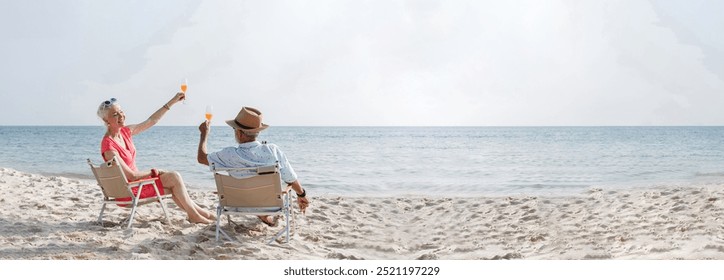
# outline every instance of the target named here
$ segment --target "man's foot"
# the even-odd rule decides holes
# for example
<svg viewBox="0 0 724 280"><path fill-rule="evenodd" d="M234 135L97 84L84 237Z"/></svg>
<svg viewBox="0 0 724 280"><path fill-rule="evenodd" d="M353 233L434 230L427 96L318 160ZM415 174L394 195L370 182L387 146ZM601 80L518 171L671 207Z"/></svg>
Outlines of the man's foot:
<svg viewBox="0 0 724 280"><path fill-rule="evenodd" d="M275 227L277 224L277 219L276 217L266 216L258 216L258 217L262 222L268 226L273 227Z"/></svg>

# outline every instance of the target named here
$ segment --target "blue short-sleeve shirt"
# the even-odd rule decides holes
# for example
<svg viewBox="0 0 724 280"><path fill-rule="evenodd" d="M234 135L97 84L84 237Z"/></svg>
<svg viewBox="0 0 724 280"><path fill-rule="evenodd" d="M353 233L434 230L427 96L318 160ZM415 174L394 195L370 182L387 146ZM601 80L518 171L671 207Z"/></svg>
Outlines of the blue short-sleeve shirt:
<svg viewBox="0 0 724 280"><path fill-rule="evenodd" d="M275 144L262 144L258 141L254 141L240 144L238 147L228 147L216 152L208 154L207 158L210 164L212 163L220 168L246 168L273 165L278 161L280 173L282 180L287 183L291 183L297 180L297 176L283 152ZM228 175L239 178L255 175L254 171L231 171Z"/></svg>

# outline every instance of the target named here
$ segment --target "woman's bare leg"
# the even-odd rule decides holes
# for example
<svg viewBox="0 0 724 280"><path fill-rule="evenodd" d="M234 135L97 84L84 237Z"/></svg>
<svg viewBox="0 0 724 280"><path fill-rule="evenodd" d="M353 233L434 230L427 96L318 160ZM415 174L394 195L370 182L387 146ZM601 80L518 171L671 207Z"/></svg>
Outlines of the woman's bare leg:
<svg viewBox="0 0 724 280"><path fill-rule="evenodd" d="M211 212L202 208L192 200L191 201L191 205L192 203L193 207L199 214L208 219L215 219L215 215ZM180 208L186 212L188 212L183 206L183 205L179 200L178 196L173 195L172 198L176 204Z"/></svg>
<svg viewBox="0 0 724 280"><path fill-rule="evenodd" d="M187 213L189 221L193 223L203 223L208 224L213 222L206 217L211 214L197 205L191 200L191 199L179 173L175 172L169 172L159 175L160 178L164 187L171 189L173 201Z"/></svg>
<svg viewBox="0 0 724 280"><path fill-rule="evenodd" d="M208 219L214 220L215 219L215 215L211 212L202 208L196 204L194 203L196 210L203 216Z"/></svg>

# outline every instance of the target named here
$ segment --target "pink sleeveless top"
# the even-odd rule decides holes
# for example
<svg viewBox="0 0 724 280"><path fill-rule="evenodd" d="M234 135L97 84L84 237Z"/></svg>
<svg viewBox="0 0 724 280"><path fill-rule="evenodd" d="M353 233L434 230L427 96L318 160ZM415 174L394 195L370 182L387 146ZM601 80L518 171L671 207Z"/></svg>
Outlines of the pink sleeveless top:
<svg viewBox="0 0 724 280"><path fill-rule="evenodd" d="M108 159L103 156L104 152L111 150L116 152L129 168L134 171L138 171L135 162L136 150L132 140L130 128L124 127L119 131L127 148L124 148L109 136L104 136L101 142L101 154L106 162ZM152 197L156 195L155 191L150 184L146 184L141 191L140 198ZM159 177L154 177L156 178L155 182L161 196L165 193L162 182ZM138 195L138 187L133 187L132 192L134 196ZM118 201L131 201L130 197L125 198L117 198ZM118 204L124 207L130 206L130 204Z"/></svg>

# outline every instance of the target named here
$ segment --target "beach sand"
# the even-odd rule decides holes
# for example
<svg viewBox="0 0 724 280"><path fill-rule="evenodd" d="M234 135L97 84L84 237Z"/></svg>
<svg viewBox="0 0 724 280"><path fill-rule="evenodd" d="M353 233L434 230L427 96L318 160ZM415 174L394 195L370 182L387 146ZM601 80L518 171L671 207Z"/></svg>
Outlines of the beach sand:
<svg viewBox="0 0 724 280"><path fill-rule="evenodd" d="M297 215L298 226L290 244L264 244L280 226L269 228L253 217L236 217L237 226L233 235L239 242L214 241L214 226L187 223L184 212L169 200L170 224L164 223L162 210L158 204L142 206L131 230L117 225L131 211L111 205L106 211L104 226L96 222L103 197L96 182L26 173L0 167L0 259L36 259L181 259L292 259L296 260L333 259L404 260L428 259L453 260L508 259L578 260L583 259L650 259L655 260L692 259L724 259L724 185L663 186L640 190L611 190L594 188L575 196L553 197L520 195L495 197L362 197L314 196L314 190L310 189L311 205L305 216ZM212 192L191 190L191 197L204 208L213 209L215 196Z"/></svg>

